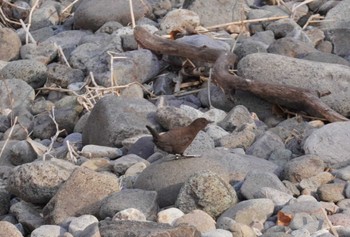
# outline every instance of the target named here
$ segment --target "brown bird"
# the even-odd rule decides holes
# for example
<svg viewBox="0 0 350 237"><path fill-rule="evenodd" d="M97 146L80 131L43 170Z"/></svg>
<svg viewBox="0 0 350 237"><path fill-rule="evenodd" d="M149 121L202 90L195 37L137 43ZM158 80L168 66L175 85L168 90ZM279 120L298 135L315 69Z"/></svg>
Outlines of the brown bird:
<svg viewBox="0 0 350 237"><path fill-rule="evenodd" d="M207 119L203 118L198 118L189 125L188 126L175 128L166 132L162 134L158 134L154 129L146 125L146 128L149 130L153 137L153 141L158 148L169 153L182 155L186 149L192 142L196 136L198 132L204 128L210 123Z"/></svg>

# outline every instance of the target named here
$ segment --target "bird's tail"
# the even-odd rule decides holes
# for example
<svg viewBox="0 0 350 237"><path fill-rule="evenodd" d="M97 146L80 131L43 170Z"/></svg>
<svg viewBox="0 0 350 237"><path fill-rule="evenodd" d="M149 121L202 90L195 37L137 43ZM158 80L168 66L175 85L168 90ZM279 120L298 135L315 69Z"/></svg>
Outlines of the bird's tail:
<svg viewBox="0 0 350 237"><path fill-rule="evenodd" d="M149 131L153 137L153 138L155 141L159 139L159 135L156 130L151 127L147 125L146 126L146 127Z"/></svg>

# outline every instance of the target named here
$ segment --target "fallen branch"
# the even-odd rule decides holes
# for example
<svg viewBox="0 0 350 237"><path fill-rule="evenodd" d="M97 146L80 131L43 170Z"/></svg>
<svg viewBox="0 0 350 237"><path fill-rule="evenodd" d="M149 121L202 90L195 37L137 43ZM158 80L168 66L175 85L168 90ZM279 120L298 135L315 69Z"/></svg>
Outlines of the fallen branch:
<svg viewBox="0 0 350 237"><path fill-rule="evenodd" d="M246 79L240 77L229 73L229 69L233 68L236 61L236 56L232 53L206 47L197 47L170 40L164 39L158 36L150 34L148 31L141 27L137 26L134 30L134 36L137 42L143 47L161 54L167 54L207 62L214 63L213 73L212 77L214 82L223 89L226 94L231 95L236 90L247 91L272 103L294 108L305 111L312 115L318 116L322 116L331 122L349 120L341 115L322 102L318 96L317 91L308 90L293 86L265 83L259 81Z"/></svg>

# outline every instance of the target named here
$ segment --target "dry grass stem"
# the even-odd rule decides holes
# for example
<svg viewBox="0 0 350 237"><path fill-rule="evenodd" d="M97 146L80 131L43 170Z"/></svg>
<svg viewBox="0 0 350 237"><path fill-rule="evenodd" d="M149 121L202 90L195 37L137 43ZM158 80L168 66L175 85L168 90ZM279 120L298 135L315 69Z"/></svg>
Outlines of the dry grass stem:
<svg viewBox="0 0 350 237"><path fill-rule="evenodd" d="M8 142L10 139L13 132L14 128L17 123L18 119L17 115L14 120L13 124L11 128L8 136L4 143L0 152L0 160L1 158L1 157L6 147Z"/></svg>
<svg viewBox="0 0 350 237"><path fill-rule="evenodd" d="M277 16L275 17L271 17L255 19L245 20L236 21L222 24L220 24L212 26L206 27L207 30L212 30L214 29L226 27L232 25L237 25L249 23L253 23L267 21L271 21L288 18L290 16Z"/></svg>
<svg viewBox="0 0 350 237"><path fill-rule="evenodd" d="M21 23L14 21L11 20L7 18L3 11L1 7L0 8L0 14L5 21L10 23L13 24L17 25L21 25Z"/></svg>
<svg viewBox="0 0 350 237"><path fill-rule="evenodd" d="M64 129L60 130L59 131L59 126L57 122L56 121L54 111L54 105L52 108L51 114L49 116L52 120L54 123L56 128L56 132L54 136L52 137L51 138L51 142L47 150L43 155L43 160L45 161L47 156L51 156L52 158L52 155L50 154L53 148L53 146L58 137L60 133L64 131Z"/></svg>
<svg viewBox="0 0 350 237"><path fill-rule="evenodd" d="M72 146L68 140L67 139L66 143L68 151L68 156L67 158L75 164L77 164L77 158L78 154L75 151L75 149L73 145Z"/></svg>
<svg viewBox="0 0 350 237"><path fill-rule="evenodd" d="M74 0L73 2L68 5L61 11L60 15L64 15L62 14L64 13L69 9L76 3L80 0Z"/></svg>
<svg viewBox="0 0 350 237"><path fill-rule="evenodd" d="M321 207L321 210L325 218L325 220L331 231L335 237L339 237L339 236L336 230L329 219L326 212L324 208Z"/></svg>
<svg viewBox="0 0 350 237"><path fill-rule="evenodd" d="M56 44L56 43L55 41L54 45L57 50L58 50L59 54L62 58L66 65L70 68L71 68L71 67L66 57L65 56L61 46Z"/></svg>
<svg viewBox="0 0 350 237"><path fill-rule="evenodd" d="M135 28L136 24L135 19L133 7L133 1L131 0L129 0L130 12L132 23L132 28Z"/></svg>
<svg viewBox="0 0 350 237"><path fill-rule="evenodd" d="M36 0L33 5L29 13L28 20L27 29L29 33L30 29L32 19L32 16L34 11L38 5L39 4L39 0ZM27 41L27 34L26 36L26 43Z"/></svg>
<svg viewBox="0 0 350 237"><path fill-rule="evenodd" d="M29 27L28 29L27 27L22 19L20 19L20 23L21 23L23 29L25 30L26 34L26 44L30 43L29 42L29 37L30 39L30 41L35 44L36 44L36 41L33 37L29 31Z"/></svg>

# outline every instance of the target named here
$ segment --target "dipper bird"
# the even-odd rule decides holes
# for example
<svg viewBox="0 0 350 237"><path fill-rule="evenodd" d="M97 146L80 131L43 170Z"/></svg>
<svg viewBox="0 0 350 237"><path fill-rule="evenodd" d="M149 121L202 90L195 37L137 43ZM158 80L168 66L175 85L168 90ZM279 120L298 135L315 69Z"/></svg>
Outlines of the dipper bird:
<svg viewBox="0 0 350 237"><path fill-rule="evenodd" d="M184 127L179 127L172 129L165 133L159 134L152 128L146 125L146 127L149 131L153 137L153 141L158 148L166 152L174 154L178 154L182 155L186 149L192 142L200 130L204 128L210 123L207 119L203 118L199 118L195 120L189 125Z"/></svg>

